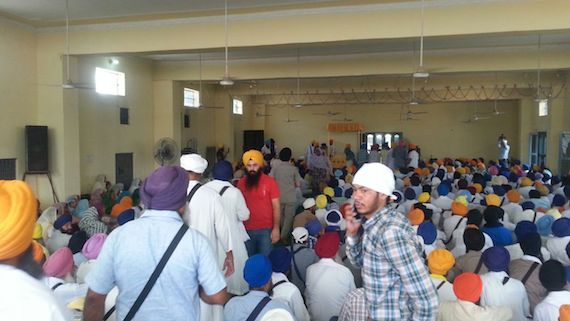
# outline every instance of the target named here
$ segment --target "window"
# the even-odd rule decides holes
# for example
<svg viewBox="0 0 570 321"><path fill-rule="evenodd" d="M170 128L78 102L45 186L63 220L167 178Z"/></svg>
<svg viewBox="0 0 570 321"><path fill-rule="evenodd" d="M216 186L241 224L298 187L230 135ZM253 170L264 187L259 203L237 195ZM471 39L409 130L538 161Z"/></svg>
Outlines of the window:
<svg viewBox="0 0 570 321"><path fill-rule="evenodd" d="M96 92L100 94L108 95L121 96L125 96L125 74L121 72L111 70L97 67L95 71L95 78Z"/></svg>
<svg viewBox="0 0 570 321"><path fill-rule="evenodd" d="M233 99L233 112L234 114L243 115L243 103L241 100L237 99Z"/></svg>
<svg viewBox="0 0 570 321"><path fill-rule="evenodd" d="M188 88L184 88L184 106L186 107L195 108L199 108L200 106L200 92L196 90Z"/></svg>
<svg viewBox="0 0 570 321"><path fill-rule="evenodd" d="M0 179L3 180L12 180L16 179L16 161L15 157L10 159L0 159Z"/></svg>
<svg viewBox="0 0 570 321"><path fill-rule="evenodd" d="M369 133L362 134L361 143L366 143L366 148L369 153L373 144L378 144L381 148L385 142L391 149L394 144L400 140L402 133L394 132L373 132Z"/></svg>
<svg viewBox="0 0 570 321"><path fill-rule="evenodd" d="M548 100L546 99L540 99L538 103L538 112L539 116L548 116Z"/></svg>
<svg viewBox="0 0 570 321"><path fill-rule="evenodd" d="M120 124L128 125L129 123L129 109L127 108L120 108Z"/></svg>

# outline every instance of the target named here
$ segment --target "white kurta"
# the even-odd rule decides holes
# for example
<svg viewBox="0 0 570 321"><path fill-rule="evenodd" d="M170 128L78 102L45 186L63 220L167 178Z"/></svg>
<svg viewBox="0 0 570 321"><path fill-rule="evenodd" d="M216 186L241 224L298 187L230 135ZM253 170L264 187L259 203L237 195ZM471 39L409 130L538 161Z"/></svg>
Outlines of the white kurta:
<svg viewBox="0 0 570 321"><path fill-rule="evenodd" d="M53 232L49 238L46 243L46 247L50 253L53 253L59 249L68 245L71 236L72 235L63 233L58 230L53 230Z"/></svg>
<svg viewBox="0 0 570 321"><path fill-rule="evenodd" d="M298 288L292 283L291 283L283 273L275 273L275 271L272 275L272 281L273 285L274 285L281 281L287 281L273 288L273 294L271 298L274 299L280 300L287 304L294 315L297 321L310 321L309 313L306 307L302 296Z"/></svg>
<svg viewBox="0 0 570 321"><path fill-rule="evenodd" d="M458 300L456 301L442 302L439 307L437 320L440 321L507 321L511 319L512 313L510 309L506 307L482 307L467 301Z"/></svg>
<svg viewBox="0 0 570 321"><path fill-rule="evenodd" d="M192 228L202 233L209 241L215 253L219 251L227 252L233 250L230 228L224 209L221 198L216 191L207 186L201 186L196 192L190 202L186 207L183 217L183 220ZM223 307L220 305L210 305L200 300L201 320L206 320L219 321L223 320ZM188 194L198 182L190 180L187 192ZM218 259L218 268L221 269L223 265L223 259Z"/></svg>
<svg viewBox="0 0 570 321"><path fill-rule="evenodd" d="M88 288L88 284L68 283L61 279L54 277L44 277L43 280L44 284L50 289L53 289L52 291L57 299L60 306L67 307L68 304L76 298L85 297L87 293ZM54 289L53 288L60 283L62 283ZM73 314L73 311L69 311L70 314Z"/></svg>
<svg viewBox="0 0 570 321"><path fill-rule="evenodd" d="M570 266L570 259L566 251L566 248L570 241L570 236L560 238L558 237L553 237L548 239L546 246L551 255L552 259L558 260L565 266Z"/></svg>
<svg viewBox="0 0 570 321"><path fill-rule="evenodd" d="M481 306L502 306L509 307L513 313L512 321L527 321L530 314L530 309L528 297L524 286L521 281L511 278L510 278L506 284L503 284L503 279L509 275L505 272L489 272L481 276L483 284L483 290L481 296Z"/></svg>
<svg viewBox="0 0 570 321"><path fill-rule="evenodd" d="M226 279L228 286L228 292L238 295L244 294L250 289L247 283L243 278L243 270L248 257L245 243L249 238L242 221L248 220L250 213L246 205L245 200L241 192L228 182L218 180L214 180L204 185L219 193L224 186L230 186L221 197L225 215L228 222L233 248L234 263L235 273ZM218 251L218 258L222 260L225 258L225 253L220 248Z"/></svg>
<svg viewBox="0 0 570 321"><path fill-rule="evenodd" d="M560 306L564 304L570 304L570 291L552 291L554 292L549 292L545 299L536 306L534 310L534 321L545 321L558 320L559 316Z"/></svg>
<svg viewBox="0 0 570 321"><path fill-rule="evenodd" d="M54 295L42 282L33 278L26 273L11 266L0 264L0 295L0 320L31 320L54 321L63 321L72 319L70 314L59 304Z"/></svg>
<svg viewBox="0 0 570 321"><path fill-rule="evenodd" d="M331 317L339 315L341 307L349 293L356 288L353 275L348 268L335 262L332 259L324 258L318 262L309 266L306 273L306 283L305 296L311 320L316 321L329 321Z"/></svg>

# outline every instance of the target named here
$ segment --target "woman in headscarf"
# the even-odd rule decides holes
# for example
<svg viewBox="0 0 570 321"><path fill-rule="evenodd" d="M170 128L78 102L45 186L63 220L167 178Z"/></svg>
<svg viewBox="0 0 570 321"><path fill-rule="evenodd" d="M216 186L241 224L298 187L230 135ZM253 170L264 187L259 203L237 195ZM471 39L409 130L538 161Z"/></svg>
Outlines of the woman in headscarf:
<svg viewBox="0 0 570 321"><path fill-rule="evenodd" d="M95 182L92 188L92 192L93 192L99 189L105 191L106 189L106 175L102 174L98 174L95 180Z"/></svg>
<svg viewBox="0 0 570 321"><path fill-rule="evenodd" d="M326 185L329 179L332 174L332 167L329 158L323 153L319 147L315 147L314 152L310 166L312 181L311 180L312 191L314 195L320 195L323 189Z"/></svg>

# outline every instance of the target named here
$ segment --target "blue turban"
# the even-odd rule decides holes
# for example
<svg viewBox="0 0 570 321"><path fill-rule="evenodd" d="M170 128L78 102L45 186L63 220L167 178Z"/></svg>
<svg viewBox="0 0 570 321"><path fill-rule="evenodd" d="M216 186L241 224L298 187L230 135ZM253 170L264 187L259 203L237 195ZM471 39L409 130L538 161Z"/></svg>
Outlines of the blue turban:
<svg viewBox="0 0 570 321"><path fill-rule="evenodd" d="M433 223L428 221L423 221L418 227L417 234L421 236L424 240L424 244L429 245L434 243L436 239L437 235L437 230L434 224Z"/></svg>
<svg viewBox="0 0 570 321"><path fill-rule="evenodd" d="M134 209L130 208L121 213L117 218L117 223L120 225L122 225L130 221L134 220L134 217L135 213Z"/></svg>
<svg viewBox="0 0 570 321"><path fill-rule="evenodd" d="M161 166L150 174L145 180L140 190L141 198L146 208L151 209L175 211L183 207L186 201L187 190L189 182L186 171L181 166Z"/></svg>
<svg viewBox="0 0 570 321"><path fill-rule="evenodd" d="M337 178L339 178L343 176L343 171L340 169L336 169L334 172L334 176Z"/></svg>
<svg viewBox="0 0 570 321"><path fill-rule="evenodd" d="M529 201L524 201L526 202L521 203L521 206L523 210L527 210L529 209L534 210L535 208L535 204L533 202Z"/></svg>
<svg viewBox="0 0 570 321"><path fill-rule="evenodd" d="M81 199L77 204L76 208L74 209L72 214L80 218L82 217L84 212L89 208L89 203L87 199Z"/></svg>
<svg viewBox="0 0 570 321"><path fill-rule="evenodd" d="M500 246L494 246L489 248L483 252L482 257L483 262L489 271L498 272L507 271L510 261L510 255L508 251L504 247Z"/></svg>
<svg viewBox="0 0 570 321"><path fill-rule="evenodd" d="M334 196L337 197L342 197L343 193L343 189L341 187L338 187L334 188Z"/></svg>
<svg viewBox="0 0 570 321"><path fill-rule="evenodd" d="M406 200L412 200L416 199L416 194L414 190L410 187L408 187L404 192L404 196Z"/></svg>
<svg viewBox="0 0 570 321"><path fill-rule="evenodd" d="M449 194L450 188L447 184L443 183L442 183L437 187L437 191L439 195L440 196L444 196Z"/></svg>
<svg viewBox="0 0 570 321"><path fill-rule="evenodd" d="M552 202L552 207L563 207L566 202L567 201L565 195L555 194L553 199Z"/></svg>
<svg viewBox="0 0 570 321"><path fill-rule="evenodd" d="M502 186L498 185L494 185L493 188L493 193L500 197L504 196L506 192L504 188Z"/></svg>
<svg viewBox="0 0 570 321"><path fill-rule="evenodd" d="M528 233L523 236L519 241L520 246L522 250L525 255L531 255L537 257L539 257L541 253L541 238L539 234L535 232L531 232L533 233Z"/></svg>
<svg viewBox="0 0 570 321"><path fill-rule="evenodd" d="M524 171L526 171L530 170L530 166L527 164L523 164L522 168L523 168Z"/></svg>
<svg viewBox="0 0 570 321"><path fill-rule="evenodd" d="M524 235L531 233L537 233L537 226L533 223L530 221L524 220L517 223L517 224L514 231L515 234L518 242L519 242L523 239Z"/></svg>
<svg viewBox="0 0 570 321"><path fill-rule="evenodd" d="M232 165L229 161L225 160L220 160L222 161L217 162L214 166L212 174L214 179L219 180L226 181L230 181L233 177L233 170Z"/></svg>
<svg viewBox="0 0 570 321"><path fill-rule="evenodd" d="M71 222L72 220L72 216L69 214L64 214L60 216L54 221L53 226L56 230L60 230L65 224Z"/></svg>
<svg viewBox="0 0 570 321"><path fill-rule="evenodd" d="M565 185L563 189L564 195L568 198L570 198L570 183L569 185Z"/></svg>
<svg viewBox="0 0 570 321"><path fill-rule="evenodd" d="M508 181L510 182L517 183L518 181L518 175L516 173L512 172L511 172L508 177Z"/></svg>
<svg viewBox="0 0 570 321"><path fill-rule="evenodd" d="M261 254L257 254L250 257L246 260L243 272L244 279L248 283L251 288L258 288L263 286L268 283L271 278L272 274L272 266L271 262L267 256Z"/></svg>
<svg viewBox="0 0 570 321"><path fill-rule="evenodd" d="M556 185L560 183L561 181L559 176L556 175L552 176L551 181L552 186L553 185Z"/></svg>
<svg viewBox="0 0 570 321"><path fill-rule="evenodd" d="M68 242L68 247L71 251L73 255L74 254L81 252L85 243L87 242L88 238L87 233L84 231L78 231L72 235Z"/></svg>
<svg viewBox="0 0 570 321"><path fill-rule="evenodd" d="M403 198L403 194L398 190L394 190L392 194L396 197L395 202L395 203L399 203L401 202Z"/></svg>
<svg viewBox="0 0 570 321"><path fill-rule="evenodd" d="M320 232L322 228L322 226L319 220L318 219L314 219L309 221L305 224L305 227L308 231L310 236L317 236Z"/></svg>
<svg viewBox="0 0 570 321"><path fill-rule="evenodd" d="M351 198L353 193L353 188L351 187L347 189L344 192L344 197L347 198Z"/></svg>
<svg viewBox="0 0 570 321"><path fill-rule="evenodd" d="M564 217L562 217L553 222L552 227L552 234L557 237L563 237L570 236L570 218Z"/></svg>
<svg viewBox="0 0 570 321"><path fill-rule="evenodd" d="M549 236L552 232L552 226L555 220L554 216L548 215L544 215L536 222L538 233L542 236Z"/></svg>
<svg viewBox="0 0 570 321"><path fill-rule="evenodd" d="M291 252L285 247L279 247L281 248L276 248L271 251L269 255L269 258L271 262L273 272L283 273L287 273L290 269L292 256Z"/></svg>

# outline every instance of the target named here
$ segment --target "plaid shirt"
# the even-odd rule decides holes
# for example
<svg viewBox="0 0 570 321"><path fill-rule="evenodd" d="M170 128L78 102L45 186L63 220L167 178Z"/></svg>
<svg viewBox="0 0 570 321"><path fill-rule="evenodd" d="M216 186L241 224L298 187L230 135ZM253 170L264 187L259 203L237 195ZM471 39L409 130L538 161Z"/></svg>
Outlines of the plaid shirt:
<svg viewBox="0 0 570 321"><path fill-rule="evenodd" d="M372 320L435 320L437 315L438 297L437 292L431 281L430 276L421 257L421 245L407 219L404 215L395 211L391 204L375 214L373 218L363 223L364 234L360 239L347 237L347 254L352 263L362 267L362 274L365 291L367 309Z"/></svg>
<svg viewBox="0 0 570 321"><path fill-rule="evenodd" d="M98 233L107 233L107 225L100 220L97 210L93 207L88 208L83 214L78 225L80 229L86 232L89 238Z"/></svg>
<svg viewBox="0 0 570 321"><path fill-rule="evenodd" d="M357 288L348 294L342 307L341 308L339 316L338 321L368 321L368 313L366 309L365 298L365 293L363 288Z"/></svg>

